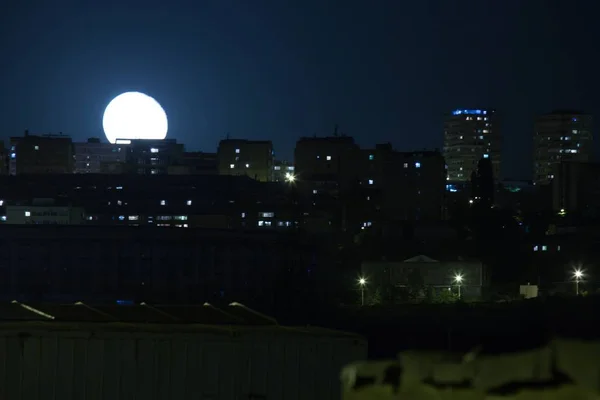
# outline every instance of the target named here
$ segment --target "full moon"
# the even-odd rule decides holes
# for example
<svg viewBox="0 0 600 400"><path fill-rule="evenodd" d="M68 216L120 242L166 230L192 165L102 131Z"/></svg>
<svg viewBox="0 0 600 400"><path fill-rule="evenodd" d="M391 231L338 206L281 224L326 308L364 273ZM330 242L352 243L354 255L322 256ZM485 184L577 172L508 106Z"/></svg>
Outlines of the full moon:
<svg viewBox="0 0 600 400"><path fill-rule="evenodd" d="M166 138L168 130L168 122L166 113L159 103L153 98L145 94L138 92L126 92L116 97L109 103L104 112L103 119L103 127L106 137L110 143L114 143L119 139L146 139L161 140Z"/></svg>

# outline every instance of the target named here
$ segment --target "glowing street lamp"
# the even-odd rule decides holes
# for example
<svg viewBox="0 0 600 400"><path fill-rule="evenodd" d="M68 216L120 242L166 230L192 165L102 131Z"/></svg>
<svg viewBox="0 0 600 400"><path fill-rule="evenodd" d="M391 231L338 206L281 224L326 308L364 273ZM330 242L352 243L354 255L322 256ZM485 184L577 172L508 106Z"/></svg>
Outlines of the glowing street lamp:
<svg viewBox="0 0 600 400"><path fill-rule="evenodd" d="M456 274L454 277L454 281L456 284L458 288L458 297L460 300L461 296L461 285L463 281L463 276L460 274Z"/></svg>
<svg viewBox="0 0 600 400"><path fill-rule="evenodd" d="M358 280L358 283L360 287L361 293L361 305L364 306L364 292L367 282L366 278L362 277L361 276Z"/></svg>
<svg viewBox="0 0 600 400"><path fill-rule="evenodd" d="M575 269L573 275L574 276L576 284L576 294L578 297L579 293L579 283L580 281L583 277L583 272L579 269Z"/></svg>
<svg viewBox="0 0 600 400"><path fill-rule="evenodd" d="M289 172L287 174L286 172L285 178L286 182L290 183L294 183L296 180L296 176L293 174Z"/></svg>

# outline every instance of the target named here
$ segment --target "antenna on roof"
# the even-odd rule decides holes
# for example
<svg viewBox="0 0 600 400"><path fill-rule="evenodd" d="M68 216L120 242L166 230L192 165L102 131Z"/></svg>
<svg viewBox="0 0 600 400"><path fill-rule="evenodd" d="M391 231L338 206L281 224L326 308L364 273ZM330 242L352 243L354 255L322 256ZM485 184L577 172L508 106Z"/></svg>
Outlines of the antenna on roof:
<svg viewBox="0 0 600 400"><path fill-rule="evenodd" d="M335 124L334 129L334 137L337 137L338 135L338 124Z"/></svg>
<svg viewBox="0 0 600 400"><path fill-rule="evenodd" d="M228 131L226 134L226 139L229 140L230 138L230 134Z"/></svg>

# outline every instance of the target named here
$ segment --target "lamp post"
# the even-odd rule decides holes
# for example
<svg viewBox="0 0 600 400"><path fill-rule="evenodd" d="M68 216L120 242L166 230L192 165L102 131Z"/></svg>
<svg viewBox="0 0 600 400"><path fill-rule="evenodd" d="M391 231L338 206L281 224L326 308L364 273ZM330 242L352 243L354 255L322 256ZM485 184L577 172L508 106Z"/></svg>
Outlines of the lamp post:
<svg viewBox="0 0 600 400"><path fill-rule="evenodd" d="M358 279L359 287L360 285L361 295L361 306L364 306L364 292L367 281L364 277L362 277Z"/></svg>
<svg viewBox="0 0 600 400"><path fill-rule="evenodd" d="M583 277L583 273L580 269L576 269L573 274L575 279L576 287L576 294L578 297L579 293L579 283L582 277Z"/></svg>
<svg viewBox="0 0 600 400"><path fill-rule="evenodd" d="M294 183L296 180L296 176L293 174L289 172L285 174L285 178L286 182L290 183Z"/></svg>
<svg viewBox="0 0 600 400"><path fill-rule="evenodd" d="M455 282L458 288L458 299L461 299L461 285L463 280L463 276L460 274L456 274L454 278L454 282Z"/></svg>

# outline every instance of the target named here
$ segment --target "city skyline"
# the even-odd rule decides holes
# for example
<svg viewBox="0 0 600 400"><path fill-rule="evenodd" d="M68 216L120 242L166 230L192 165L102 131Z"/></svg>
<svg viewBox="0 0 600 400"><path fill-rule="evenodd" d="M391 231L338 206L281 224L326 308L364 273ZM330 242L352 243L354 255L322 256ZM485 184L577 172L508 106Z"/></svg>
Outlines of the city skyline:
<svg viewBox="0 0 600 400"><path fill-rule="evenodd" d="M459 107L494 107L503 119L503 155L515 161L502 170L505 177L531 178L534 116L560 108L572 108L595 115L598 105L593 92L593 64L584 57L546 57L550 54L589 54L596 27L589 19L597 6L574 3L567 9L538 2L491 4L465 0L460 7L443 2L402 5L390 1L371 8L358 1L339 3L303 2L303 7L254 5L233 1L213 2L197 5L147 3L143 12L132 5L115 8L116 2L108 1L91 7L76 6L58 10L41 3L33 7L16 4L0 17L0 48L6 61L0 64L0 131L4 140L28 129L33 132L64 132L78 141L102 136L102 114L109 101L122 92L138 90L156 98L165 108L171 124L169 137L186 144L190 150L215 151L218 141L228 136L256 140L272 140L279 157L291 160L295 141L302 136L329 136L335 124L364 148L388 141L401 151L442 148L444 114Z"/></svg>

